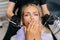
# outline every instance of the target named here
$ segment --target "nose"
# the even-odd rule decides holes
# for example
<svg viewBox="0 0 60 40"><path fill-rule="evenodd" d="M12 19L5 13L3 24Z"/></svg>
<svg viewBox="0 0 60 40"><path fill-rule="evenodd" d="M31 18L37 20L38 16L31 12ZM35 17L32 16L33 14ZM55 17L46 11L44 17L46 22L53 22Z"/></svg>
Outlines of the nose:
<svg viewBox="0 0 60 40"><path fill-rule="evenodd" d="M31 16L31 20L35 19L33 18L35 17Z"/></svg>

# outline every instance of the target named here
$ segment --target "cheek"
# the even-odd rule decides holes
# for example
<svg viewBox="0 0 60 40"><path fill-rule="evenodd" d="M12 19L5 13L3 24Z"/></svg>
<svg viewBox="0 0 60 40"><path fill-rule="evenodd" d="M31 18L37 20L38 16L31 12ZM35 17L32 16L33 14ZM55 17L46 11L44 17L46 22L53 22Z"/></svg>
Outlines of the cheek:
<svg viewBox="0 0 60 40"><path fill-rule="evenodd" d="M40 18L38 17L34 17L34 21L36 22L39 22L40 20Z"/></svg>
<svg viewBox="0 0 60 40"><path fill-rule="evenodd" d="M25 25L29 23L30 19L30 18L25 17L24 19L24 23Z"/></svg>

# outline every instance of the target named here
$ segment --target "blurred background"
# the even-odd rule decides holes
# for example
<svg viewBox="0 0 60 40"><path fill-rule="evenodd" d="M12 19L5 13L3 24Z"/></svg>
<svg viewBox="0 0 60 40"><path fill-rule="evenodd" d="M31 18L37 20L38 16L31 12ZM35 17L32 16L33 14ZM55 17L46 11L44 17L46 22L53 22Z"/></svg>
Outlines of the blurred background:
<svg viewBox="0 0 60 40"><path fill-rule="evenodd" d="M8 0L0 0L0 40L2 40L5 34L8 27L9 21L7 20L6 13L6 9L8 4ZM58 15L56 16L60 17L60 0L47 0L47 5L49 10L51 14L52 15ZM59 36L60 34L59 32L59 35L55 35L58 39L59 40L60 40ZM53 25L49 25L51 26ZM58 30L57 28L56 30ZM51 28L52 28L53 27L51 27Z"/></svg>

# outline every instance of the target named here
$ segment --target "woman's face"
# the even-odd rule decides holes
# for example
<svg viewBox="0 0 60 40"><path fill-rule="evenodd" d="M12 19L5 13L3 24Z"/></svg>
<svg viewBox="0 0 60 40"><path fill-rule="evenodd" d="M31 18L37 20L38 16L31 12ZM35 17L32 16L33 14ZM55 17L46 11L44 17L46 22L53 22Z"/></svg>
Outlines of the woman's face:
<svg viewBox="0 0 60 40"><path fill-rule="evenodd" d="M37 7L30 5L26 7L23 12L24 16L23 14L23 20L25 25L28 25L31 20L32 22L32 20L36 22L39 22L40 18L39 17L39 12L37 8Z"/></svg>

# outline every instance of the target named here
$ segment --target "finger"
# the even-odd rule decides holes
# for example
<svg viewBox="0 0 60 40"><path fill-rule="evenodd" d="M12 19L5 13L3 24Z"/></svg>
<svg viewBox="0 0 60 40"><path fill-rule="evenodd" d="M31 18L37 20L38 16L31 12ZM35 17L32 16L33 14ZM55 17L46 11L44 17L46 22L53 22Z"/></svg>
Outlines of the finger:
<svg viewBox="0 0 60 40"><path fill-rule="evenodd" d="M34 30L33 29L35 23L34 20L32 20L32 24L31 25L30 30Z"/></svg>
<svg viewBox="0 0 60 40"><path fill-rule="evenodd" d="M35 36L36 32L36 23L35 23L33 28L34 34Z"/></svg>
<svg viewBox="0 0 60 40"><path fill-rule="evenodd" d="M35 22L34 20L31 27L32 30L34 28Z"/></svg>
<svg viewBox="0 0 60 40"><path fill-rule="evenodd" d="M39 28L38 29L40 32L42 29L42 24L40 22L38 25Z"/></svg>
<svg viewBox="0 0 60 40"><path fill-rule="evenodd" d="M34 28L35 28L36 31L38 28L38 24L36 23Z"/></svg>
<svg viewBox="0 0 60 40"><path fill-rule="evenodd" d="M28 28L30 30L33 23L32 19L29 23Z"/></svg>
<svg viewBox="0 0 60 40"><path fill-rule="evenodd" d="M38 23L36 23L34 27L35 32L41 31L40 30L40 24Z"/></svg>
<svg viewBox="0 0 60 40"><path fill-rule="evenodd" d="M32 23L29 29L32 33L34 32L33 28L35 23L34 20L31 20Z"/></svg>

